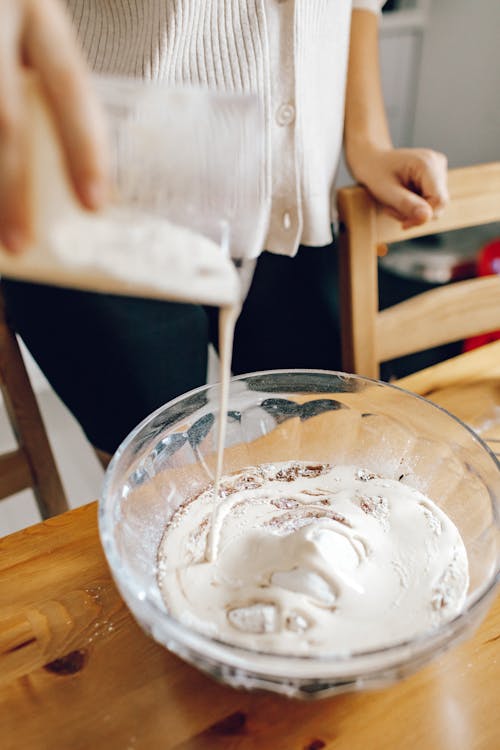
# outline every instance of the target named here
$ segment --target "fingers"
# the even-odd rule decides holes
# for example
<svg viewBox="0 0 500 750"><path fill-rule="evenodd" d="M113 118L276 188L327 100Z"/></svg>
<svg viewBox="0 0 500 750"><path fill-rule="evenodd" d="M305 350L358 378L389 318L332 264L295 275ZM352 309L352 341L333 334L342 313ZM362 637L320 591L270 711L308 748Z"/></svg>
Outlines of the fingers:
<svg viewBox="0 0 500 750"><path fill-rule="evenodd" d="M56 2L47 0L43 3L35 2L31 4L25 32L25 51L30 64L38 72L54 117L66 158L67 165L76 193L83 205L90 209L98 209L106 201L108 189L108 171L105 127L100 109L90 87L85 66L80 54L69 23Z"/></svg>
<svg viewBox="0 0 500 750"><path fill-rule="evenodd" d="M100 207L107 198L107 153L105 131L101 114L90 88L85 68L69 24L57 0L0 0L1 21L0 26L0 242L10 252L19 252L29 245L32 238L31 209L29 198L27 132L28 124L23 109L24 95L20 61L26 62L39 73L60 136L68 167L77 196L85 206L91 209Z"/></svg>
<svg viewBox="0 0 500 750"><path fill-rule="evenodd" d="M394 180L385 185L377 197L381 200L384 205L384 210L399 221L405 229L425 223L433 217L433 209L425 199L403 186L398 181Z"/></svg>
<svg viewBox="0 0 500 750"><path fill-rule="evenodd" d="M447 161L445 156L437 152L423 149L403 149L392 152L395 161L394 180L389 180L384 190L385 195L383 201L386 207L386 211L399 220L405 229L420 225L439 215L448 203L449 199L447 184Z"/></svg>
<svg viewBox="0 0 500 750"><path fill-rule="evenodd" d="M4 248L13 253L21 252L30 242L32 229L30 221L30 208L28 204L28 188L25 137L25 124L23 116L23 103L20 76L18 68L18 40L21 21L21 15L12 2L3 7L2 22L0 26L0 242Z"/></svg>
<svg viewBox="0 0 500 750"><path fill-rule="evenodd" d="M424 150L419 152L415 169L414 180L421 194L433 208L435 213L442 211L449 201L449 196L447 182L447 159L443 154L433 151Z"/></svg>

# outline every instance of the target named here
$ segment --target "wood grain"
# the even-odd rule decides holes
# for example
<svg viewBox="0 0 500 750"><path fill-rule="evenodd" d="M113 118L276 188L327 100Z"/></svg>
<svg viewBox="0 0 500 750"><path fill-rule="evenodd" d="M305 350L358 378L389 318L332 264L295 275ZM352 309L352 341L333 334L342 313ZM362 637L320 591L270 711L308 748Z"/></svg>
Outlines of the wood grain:
<svg viewBox="0 0 500 750"><path fill-rule="evenodd" d="M500 725L497 720L500 671L500 598L474 636L413 676L388 689L342 696L312 703L292 701L267 694L248 694L220 686L179 660L145 636L132 619L111 580L97 534L95 502L0 540L0 732L2 750L89 750L291 750L496 750L500 745ZM498 407L496 386L500 381L500 342L411 377L411 387L437 401L446 400L457 416L483 414L492 405ZM500 439L500 423L489 434L494 439ZM467 382L471 382L473 397L468 403Z"/></svg>

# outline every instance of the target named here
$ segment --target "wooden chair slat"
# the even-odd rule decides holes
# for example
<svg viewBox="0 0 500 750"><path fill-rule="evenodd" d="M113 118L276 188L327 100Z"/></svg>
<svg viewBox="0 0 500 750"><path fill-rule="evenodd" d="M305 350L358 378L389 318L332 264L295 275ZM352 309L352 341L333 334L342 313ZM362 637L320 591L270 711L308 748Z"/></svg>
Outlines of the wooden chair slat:
<svg viewBox="0 0 500 750"><path fill-rule="evenodd" d="M398 222L384 213L365 188L356 185L338 191L340 288L342 327L343 369L377 379L383 361L500 328L500 277L493 276L459 282L434 289L382 311L378 310L378 247L388 243L500 220L500 162L449 170L450 203L439 217L421 226L403 230Z"/></svg>

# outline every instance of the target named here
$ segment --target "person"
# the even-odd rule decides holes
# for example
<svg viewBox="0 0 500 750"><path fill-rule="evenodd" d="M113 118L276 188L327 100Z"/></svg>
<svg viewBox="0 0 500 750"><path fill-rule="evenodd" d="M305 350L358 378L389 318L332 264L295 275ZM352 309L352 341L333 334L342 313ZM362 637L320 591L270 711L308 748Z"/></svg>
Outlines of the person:
<svg viewBox="0 0 500 750"><path fill-rule="evenodd" d="M105 206L108 186L104 130L86 70L160 80L172 85L189 84L227 92L256 94L262 102L269 155L262 167L272 188L268 236L237 326L232 364L234 373L281 368L340 369L336 260L332 239L332 197L342 138L350 171L405 228L421 224L440 211L447 202L446 157L428 149L393 149L385 114L378 67L378 28L381 0L134 0L67 0L65 10L58 0L0 0L0 239L7 252L20 253L31 243L30 210L25 199L27 166L22 134L29 125L23 118L20 70L26 64L38 72L58 129L76 194L89 211ZM164 402L206 381L207 342L217 343L217 311L197 306L111 296L5 280L3 286L9 317L54 388L79 421L95 449L111 454L136 423Z"/></svg>

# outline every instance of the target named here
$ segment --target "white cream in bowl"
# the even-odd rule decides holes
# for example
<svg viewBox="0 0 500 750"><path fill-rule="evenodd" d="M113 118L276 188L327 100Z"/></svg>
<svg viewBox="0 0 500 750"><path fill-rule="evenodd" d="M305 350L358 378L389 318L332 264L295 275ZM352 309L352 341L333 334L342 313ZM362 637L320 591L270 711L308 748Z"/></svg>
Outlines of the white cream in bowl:
<svg viewBox="0 0 500 750"><path fill-rule="evenodd" d="M468 561L462 538L450 518L422 493L397 481L372 474L354 466L333 466L300 462L255 466L221 480L218 501L214 506L214 486L182 505L168 524L158 551L158 581L168 611L181 622L212 637L250 649L278 653L315 655L377 649L413 638L455 617L463 609L468 585Z"/></svg>

